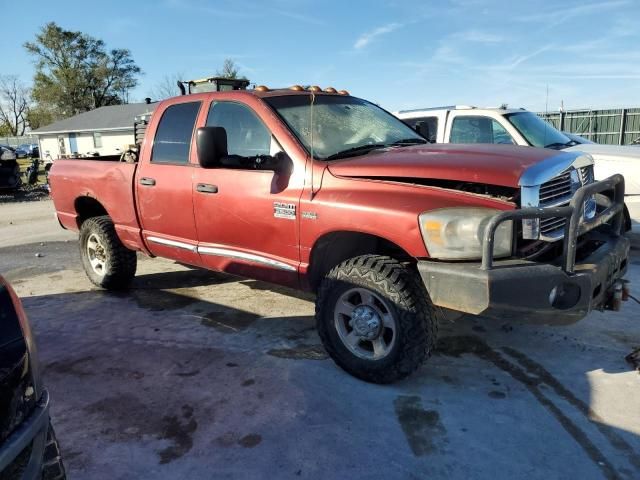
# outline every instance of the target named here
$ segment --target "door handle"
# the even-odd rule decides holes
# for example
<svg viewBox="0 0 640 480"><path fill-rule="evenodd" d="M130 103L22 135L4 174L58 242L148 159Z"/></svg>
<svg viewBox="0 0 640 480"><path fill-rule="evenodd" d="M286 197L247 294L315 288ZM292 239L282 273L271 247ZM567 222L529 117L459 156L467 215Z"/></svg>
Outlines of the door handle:
<svg viewBox="0 0 640 480"><path fill-rule="evenodd" d="M147 177L142 177L140 180L140 184L146 186L155 186L156 184L156 183L155 179Z"/></svg>
<svg viewBox="0 0 640 480"><path fill-rule="evenodd" d="M199 183L197 186L196 190L199 192L204 193L209 193L213 194L218 193L218 187L215 185Z"/></svg>

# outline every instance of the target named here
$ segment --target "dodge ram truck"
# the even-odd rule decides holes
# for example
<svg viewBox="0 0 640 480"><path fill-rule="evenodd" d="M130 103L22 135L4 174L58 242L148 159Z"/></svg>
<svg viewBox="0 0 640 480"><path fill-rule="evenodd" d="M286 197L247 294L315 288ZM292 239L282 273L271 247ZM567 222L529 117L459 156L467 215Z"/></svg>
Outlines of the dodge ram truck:
<svg viewBox="0 0 640 480"><path fill-rule="evenodd" d="M413 373L434 349L439 315L445 309L493 318L520 318L555 322L579 320L593 309L618 309L624 297L629 242L621 233L624 180L619 174L595 183L592 158L579 153L511 146L471 145L431 145L414 130L380 107L333 88L301 87L274 89L263 87L189 94L161 101L154 109L136 153L118 158L57 159L50 173L51 192L60 225L79 232L80 254L87 275L95 285L109 289L125 288L136 274L136 252L316 293L316 318L318 333L328 353L340 367L362 380L389 383Z"/></svg>

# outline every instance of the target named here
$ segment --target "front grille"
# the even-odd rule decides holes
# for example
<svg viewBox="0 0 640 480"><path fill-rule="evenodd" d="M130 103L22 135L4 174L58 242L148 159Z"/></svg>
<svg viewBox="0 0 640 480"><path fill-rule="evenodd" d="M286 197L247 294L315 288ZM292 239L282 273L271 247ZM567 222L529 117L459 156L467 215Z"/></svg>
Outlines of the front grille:
<svg viewBox="0 0 640 480"><path fill-rule="evenodd" d="M566 197L571 197L572 193L572 186L571 171L568 171L541 185L539 196L539 206L548 206L556 204Z"/></svg>
<svg viewBox="0 0 640 480"><path fill-rule="evenodd" d="M539 206L544 207L568 205L572 196L579 187L588 184L593 183L594 179L593 164L576 169L578 178L572 177L573 168L567 170L556 177L545 183L540 186L539 197ZM545 238L555 240L563 237L566 219L559 217L540 219L540 235ZM585 203L585 218L591 218L595 212L595 202L592 198Z"/></svg>

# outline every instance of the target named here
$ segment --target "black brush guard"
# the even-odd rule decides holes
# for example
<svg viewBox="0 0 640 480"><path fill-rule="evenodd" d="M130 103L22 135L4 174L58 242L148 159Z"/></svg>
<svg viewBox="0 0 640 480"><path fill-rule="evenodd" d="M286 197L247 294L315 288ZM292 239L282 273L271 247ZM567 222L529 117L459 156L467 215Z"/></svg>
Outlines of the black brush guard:
<svg viewBox="0 0 640 480"><path fill-rule="evenodd" d="M622 235L624 196L624 178L620 175L614 175L606 179L578 188L568 206L545 208L529 208L502 212L491 219L485 229L481 262L453 262L426 260L418 260L418 269L432 302L438 306L467 313L505 319L522 319L530 322L549 323L570 323L581 319L593 309L609 308L614 289L619 286L626 269L630 242ZM504 222L551 217L562 217L567 219L564 230L562 259L549 263L514 258L494 260L493 254L496 229ZM584 203L587 198L605 192L613 192L611 201L591 219L584 219ZM576 263L578 239L597 239L599 247ZM609 222L612 224L605 230L590 231Z"/></svg>

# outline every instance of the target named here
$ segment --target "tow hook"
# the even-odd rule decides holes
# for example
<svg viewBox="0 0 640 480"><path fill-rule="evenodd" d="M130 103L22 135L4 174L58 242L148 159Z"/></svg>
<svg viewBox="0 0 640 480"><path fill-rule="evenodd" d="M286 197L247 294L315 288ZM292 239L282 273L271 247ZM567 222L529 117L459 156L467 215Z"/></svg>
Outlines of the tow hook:
<svg viewBox="0 0 640 480"><path fill-rule="evenodd" d="M628 300L629 296L629 291L626 280L618 280L612 285L611 292L607 306L609 310L618 311L621 309L622 302Z"/></svg>

